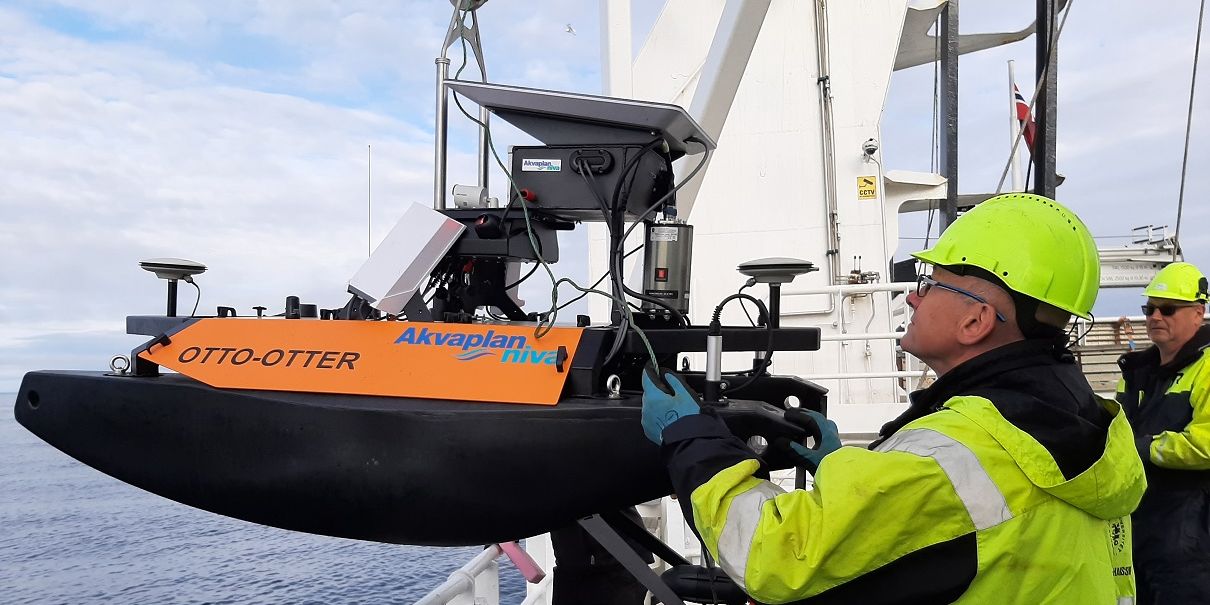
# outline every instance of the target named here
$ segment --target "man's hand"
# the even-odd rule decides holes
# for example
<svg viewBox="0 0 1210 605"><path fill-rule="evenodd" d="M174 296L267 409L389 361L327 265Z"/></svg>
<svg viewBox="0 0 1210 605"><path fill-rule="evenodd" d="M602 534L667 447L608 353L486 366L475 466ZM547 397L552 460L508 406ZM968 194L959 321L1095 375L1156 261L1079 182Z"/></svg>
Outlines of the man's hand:
<svg viewBox="0 0 1210 605"><path fill-rule="evenodd" d="M812 410L799 409L798 412L807 414L818 428L819 436L815 449L808 448L797 442L790 443L790 448L799 456L809 472L815 474L824 457L842 447L839 438L837 425L831 420L819 413Z"/></svg>
<svg viewBox="0 0 1210 605"><path fill-rule="evenodd" d="M670 371L665 371L662 378L656 374L656 369L649 365L643 370L643 389L642 427L647 438L657 445L662 444L662 434L665 428L680 418L701 413L697 395L686 385L678 374Z"/></svg>

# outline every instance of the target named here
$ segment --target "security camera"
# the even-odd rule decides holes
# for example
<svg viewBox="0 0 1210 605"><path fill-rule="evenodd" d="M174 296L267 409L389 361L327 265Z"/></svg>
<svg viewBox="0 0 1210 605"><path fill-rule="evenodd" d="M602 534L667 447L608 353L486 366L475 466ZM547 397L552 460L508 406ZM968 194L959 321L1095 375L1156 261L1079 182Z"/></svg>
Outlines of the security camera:
<svg viewBox="0 0 1210 605"><path fill-rule="evenodd" d="M878 151L879 147L878 141L873 138L869 138L862 144L862 149L866 156L871 157Z"/></svg>

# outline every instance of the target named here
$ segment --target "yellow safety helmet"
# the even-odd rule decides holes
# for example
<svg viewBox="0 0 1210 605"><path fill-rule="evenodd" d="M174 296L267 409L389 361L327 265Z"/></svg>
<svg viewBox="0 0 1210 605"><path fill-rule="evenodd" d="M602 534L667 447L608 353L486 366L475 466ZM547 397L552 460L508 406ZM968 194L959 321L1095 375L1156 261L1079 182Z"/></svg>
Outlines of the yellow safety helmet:
<svg viewBox="0 0 1210 605"><path fill-rule="evenodd" d="M1100 265L1097 249L1089 230L1075 214L1054 200L1034 194L1010 193L990 198L964 214L945 230L932 248L911 255L932 265L974 267L985 271L1012 291L1078 316L1088 319L1099 290Z"/></svg>
<svg viewBox="0 0 1210 605"><path fill-rule="evenodd" d="M1144 291L1144 295L1150 298L1158 298L1192 302L1207 303L1208 295L1208 284L1206 276L1193 264L1185 262L1176 262L1168 265L1158 272Z"/></svg>

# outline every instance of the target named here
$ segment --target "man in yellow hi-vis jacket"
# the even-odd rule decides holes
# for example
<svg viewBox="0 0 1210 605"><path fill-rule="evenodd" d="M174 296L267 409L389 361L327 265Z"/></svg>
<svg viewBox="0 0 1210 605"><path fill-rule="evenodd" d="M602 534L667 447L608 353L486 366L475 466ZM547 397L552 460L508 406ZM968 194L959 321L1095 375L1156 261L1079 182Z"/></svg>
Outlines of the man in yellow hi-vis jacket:
<svg viewBox="0 0 1210 605"><path fill-rule="evenodd" d="M1207 278L1192 264L1180 262L1168 265L1156 275L1143 294L1149 299L1143 307L1148 335L1154 345L1145 350L1124 355L1118 362L1123 371L1116 395L1136 432L1138 450L1144 461L1150 488L1132 518L1135 526L1134 556L1138 571L1139 603L1161 605L1210 602L1210 327L1204 325L1205 306L1208 296Z"/></svg>
<svg viewBox="0 0 1210 605"><path fill-rule="evenodd" d="M931 249L914 255L935 269L907 299L915 311L901 346L929 364L940 377L931 387L913 394L910 409L886 426L872 448L840 447L834 423L815 415L824 436L818 449L795 447L816 477L812 490L784 492L768 481L760 460L670 372L645 378L643 429L660 448L688 518L724 571L753 598L764 603L874 603L1119 604L1134 601L1129 515L1137 505L1147 485L1130 428L1117 403L1095 397L1067 350L1063 326L1071 314L1088 316L1099 288L1099 264L1094 242L1079 218L1052 200L1028 194L1009 194L988 200L957 219Z"/></svg>

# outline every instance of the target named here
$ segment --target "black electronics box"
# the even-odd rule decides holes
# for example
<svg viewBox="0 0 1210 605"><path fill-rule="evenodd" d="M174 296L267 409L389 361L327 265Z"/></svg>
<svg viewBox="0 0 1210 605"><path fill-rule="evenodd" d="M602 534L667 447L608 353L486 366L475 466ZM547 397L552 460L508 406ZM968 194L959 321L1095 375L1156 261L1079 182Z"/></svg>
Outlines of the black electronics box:
<svg viewBox="0 0 1210 605"><path fill-rule="evenodd" d="M641 145L578 146L518 146L511 150L511 171L516 187L524 193L531 206L570 220L592 222L605 220L604 205L611 214L621 208L631 221L643 213L673 188L670 160L663 154L655 150L644 151ZM621 190L616 189L626 171ZM614 199L615 191L619 191L618 200Z"/></svg>

